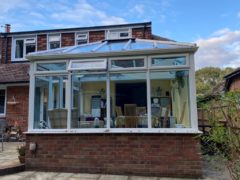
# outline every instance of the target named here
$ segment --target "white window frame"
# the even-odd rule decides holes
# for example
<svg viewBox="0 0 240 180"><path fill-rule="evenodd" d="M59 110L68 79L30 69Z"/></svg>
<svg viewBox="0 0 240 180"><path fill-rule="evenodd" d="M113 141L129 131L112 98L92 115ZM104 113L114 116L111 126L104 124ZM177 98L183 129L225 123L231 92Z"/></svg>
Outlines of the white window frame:
<svg viewBox="0 0 240 180"><path fill-rule="evenodd" d="M17 37L13 37L12 40L12 52L11 50L12 61L25 61L28 60L24 57L26 57L26 44L27 44L29 43L25 43L26 39L35 39L35 51L34 52L38 51L37 50L37 35L33 35L35 36L29 36ZM19 40L23 40L23 58L16 58L15 55L16 51L15 53L16 49L16 41ZM30 43L33 44L34 44L34 43Z"/></svg>
<svg viewBox="0 0 240 180"><path fill-rule="evenodd" d="M45 73L41 73L41 75L68 75L68 81L66 85L66 107L68 110L67 129L33 129L34 117L34 102L35 76L40 74L35 72L34 65L41 61L31 63L30 78L29 108L29 122L28 133L32 134L45 133L51 133L55 134L60 133L157 133L190 134L197 134L201 132L198 129L197 113L196 100L195 73L194 64L194 54L186 54L186 58L189 62L189 66L185 67L176 67L178 66L170 67L166 67L160 66L156 68L149 67L148 69L138 69L138 72L142 72L146 72L147 94L148 121L148 128L110 128L110 81L109 75L111 71L107 70L107 87L106 93L107 101L107 128L93 128L71 129L70 125L71 121L71 114L72 94L71 94L72 74L78 74L74 72L70 71L62 73L50 72ZM151 128L151 96L150 79L149 74L151 70L154 71L159 71L188 70L189 72L188 79L189 77L189 109L190 122L191 128ZM166 55L155 55L153 56L144 56L148 61L155 57L166 57ZM184 54L175 54L173 55L167 55L169 57L178 57ZM84 73L98 74L102 72L82 72ZM48 62L56 63L60 61L53 60ZM129 71L119 70L119 72L127 72ZM113 58L107 58L108 62ZM137 72L131 69L129 72ZM122 59L122 57L118 57L117 59ZM113 71L114 73L118 71Z"/></svg>
<svg viewBox="0 0 240 180"><path fill-rule="evenodd" d="M189 60L190 62L189 54L178 54L176 55L159 55L149 56L148 61L148 67L151 69L173 69L186 68L190 68ZM185 57L186 59L186 65L180 65L164 66L159 66L161 65L157 66L158 65L153 66L152 63L152 59L155 58L174 58L177 57L175 58L180 57Z"/></svg>
<svg viewBox="0 0 240 180"><path fill-rule="evenodd" d="M0 113L0 117L5 117L6 116L6 112L7 98L7 89L4 85L3 87L1 86L0 85L0 90L5 90L5 94L4 105L4 112L2 113Z"/></svg>
<svg viewBox="0 0 240 180"><path fill-rule="evenodd" d="M109 58L109 59L108 63L109 71L122 71L137 70L142 70L147 69L148 64L147 63L147 57L145 56L132 56L130 57L123 57L113 58ZM123 67L116 68L112 68L112 61L119 60L119 61L124 60L133 60L136 59L143 59L144 61L144 66L142 67L137 67L121 68Z"/></svg>
<svg viewBox="0 0 240 180"><path fill-rule="evenodd" d="M50 33L48 34L47 35L47 50L53 50L55 49L50 49L50 45L49 36L52 36L57 35L55 36L59 35L60 41L59 40L60 44L60 47L59 48L63 47L62 46L62 34L60 33Z"/></svg>
<svg viewBox="0 0 240 180"><path fill-rule="evenodd" d="M88 41L84 44L88 44L89 42L89 32L75 32L75 45L78 45L78 43L77 43L79 39L76 37L80 34L84 35L85 34L87 36L86 41ZM80 45L82 45L81 43Z"/></svg>
<svg viewBox="0 0 240 180"><path fill-rule="evenodd" d="M68 71L72 71L76 70L80 71L84 71L89 70L87 71L102 70L107 70L107 60L106 58L102 58L100 59L88 59L70 60L67 70L68 68ZM86 62L95 62L97 61L101 61L106 64L106 68L102 69L104 68L94 67L92 67L92 68L88 70L88 69L75 68L71 68L72 64L73 63L77 63L77 62L81 63Z"/></svg>
<svg viewBox="0 0 240 180"><path fill-rule="evenodd" d="M65 73L67 72L68 64L69 64L68 61L64 60L59 60L55 61L38 61L34 63L34 74L40 74L55 73ZM37 71L37 65L40 64L47 64L47 63L51 64L58 63L66 63L66 68L65 70L55 71Z"/></svg>
<svg viewBox="0 0 240 180"><path fill-rule="evenodd" d="M106 39L110 40L119 39L123 39L132 38L132 29L130 28L119 28L115 29L110 29L106 30L106 36L105 34ZM113 31L118 34L117 35L116 37L109 37L112 30ZM120 37L120 33L126 33L124 32L128 32L128 36L126 37Z"/></svg>

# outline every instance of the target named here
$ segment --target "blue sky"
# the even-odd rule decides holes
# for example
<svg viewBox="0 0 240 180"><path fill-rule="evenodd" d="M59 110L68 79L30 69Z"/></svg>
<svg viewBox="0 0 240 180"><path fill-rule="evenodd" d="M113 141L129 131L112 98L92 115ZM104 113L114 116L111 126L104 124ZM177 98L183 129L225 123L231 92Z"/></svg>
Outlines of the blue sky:
<svg viewBox="0 0 240 180"><path fill-rule="evenodd" d="M153 29L153 33L179 41L186 42L193 42L198 44L199 49L196 55L196 64L197 68L208 66L214 66L223 67L230 66L235 67L240 66L240 1L234 0L143 0L106 0L102 1L96 0L73 0L69 1L63 0L8 0L4 1L2 0L0 4L0 26L9 23L12 25L12 31L35 30L42 29L63 28L83 26L90 26L116 24L152 21Z"/></svg>

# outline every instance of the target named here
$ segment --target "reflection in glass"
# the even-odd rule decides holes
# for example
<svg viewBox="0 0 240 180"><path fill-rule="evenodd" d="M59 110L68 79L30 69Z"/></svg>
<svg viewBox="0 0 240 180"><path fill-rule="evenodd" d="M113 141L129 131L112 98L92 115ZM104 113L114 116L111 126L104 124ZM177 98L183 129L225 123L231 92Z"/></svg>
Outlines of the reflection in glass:
<svg viewBox="0 0 240 180"><path fill-rule="evenodd" d="M190 123L189 100L189 85L188 78L189 74L186 70L184 71L177 71L155 72L150 72L151 100L151 112L152 128L177 128L190 127Z"/></svg>
<svg viewBox="0 0 240 180"><path fill-rule="evenodd" d="M34 111L34 128L37 129L49 129L47 128L60 129L67 128L67 119L66 96L66 91L65 93L66 88L67 76L40 76L35 78L35 88Z"/></svg>
<svg viewBox="0 0 240 180"><path fill-rule="evenodd" d="M167 57L163 58L158 57L156 58L152 58L152 66L175 66L186 65L186 58L184 57Z"/></svg>
<svg viewBox="0 0 240 180"><path fill-rule="evenodd" d="M148 123L147 122L147 98L146 77L146 73L114 73L110 75L110 84L111 104L112 109L111 114L112 119L111 128L147 128Z"/></svg>
<svg viewBox="0 0 240 180"><path fill-rule="evenodd" d="M72 99L71 122L71 128L102 128L106 127L106 118L107 114L106 113L107 109L106 102L106 74L77 74L72 76Z"/></svg>

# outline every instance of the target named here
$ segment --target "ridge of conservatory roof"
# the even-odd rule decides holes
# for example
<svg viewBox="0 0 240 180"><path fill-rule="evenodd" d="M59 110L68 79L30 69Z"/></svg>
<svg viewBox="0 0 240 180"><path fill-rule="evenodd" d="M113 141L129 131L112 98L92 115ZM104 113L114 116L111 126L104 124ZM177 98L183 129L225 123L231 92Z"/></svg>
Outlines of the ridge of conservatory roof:
<svg viewBox="0 0 240 180"><path fill-rule="evenodd" d="M86 54L101 53L122 52L140 51L155 50L181 49L190 49L197 50L197 44L168 41L151 40L147 39L141 39L129 38L131 39L109 40L104 40L86 44L80 45L71 46L60 48L50 50L40 51L32 53L29 53L27 56L28 59L35 59L35 57L56 56L67 55Z"/></svg>

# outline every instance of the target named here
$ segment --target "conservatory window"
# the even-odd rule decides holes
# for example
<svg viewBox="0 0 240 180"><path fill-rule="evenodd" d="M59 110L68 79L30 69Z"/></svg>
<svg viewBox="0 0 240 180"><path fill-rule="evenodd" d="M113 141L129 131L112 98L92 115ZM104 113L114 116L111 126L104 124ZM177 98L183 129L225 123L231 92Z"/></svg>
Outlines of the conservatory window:
<svg viewBox="0 0 240 180"><path fill-rule="evenodd" d="M113 122L111 127L116 128L147 128L148 124L147 107L147 92L146 77L146 73L142 72L137 72L135 73L114 73L110 74L110 83L111 105L112 109L111 113L111 117L113 117Z"/></svg>
<svg viewBox="0 0 240 180"><path fill-rule="evenodd" d="M34 110L34 128L37 129L50 129L48 128L57 129L63 129L67 128L67 119L66 96L66 88L67 80L68 80L67 76L37 76L35 79L35 87Z"/></svg>
<svg viewBox="0 0 240 180"><path fill-rule="evenodd" d="M58 63L38 63L36 69L38 71L62 71L66 70L66 62L60 62Z"/></svg>
<svg viewBox="0 0 240 180"><path fill-rule="evenodd" d="M68 70L105 70L107 67L107 60L105 59L98 59L94 60L71 60L69 64Z"/></svg>
<svg viewBox="0 0 240 180"><path fill-rule="evenodd" d="M135 59L121 59L111 60L111 68L113 69L117 69L132 68L141 68L145 67L145 62L144 58L137 58Z"/></svg>
<svg viewBox="0 0 240 180"><path fill-rule="evenodd" d="M187 61L185 56L182 56L178 57L155 57L151 59L151 66L155 67L160 66L182 66L187 65Z"/></svg>
<svg viewBox="0 0 240 180"><path fill-rule="evenodd" d="M106 127L107 121L106 88L106 74L77 74L72 76L72 99L71 122L71 128L102 128Z"/></svg>
<svg viewBox="0 0 240 180"><path fill-rule="evenodd" d="M182 70L178 71L170 71L154 72L150 72L150 76L151 102L151 112L152 128L188 128L191 126L190 121L189 98L189 83L188 79L189 73L187 70Z"/></svg>

